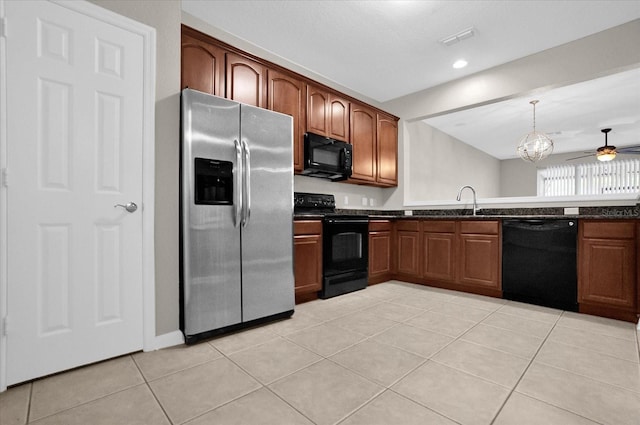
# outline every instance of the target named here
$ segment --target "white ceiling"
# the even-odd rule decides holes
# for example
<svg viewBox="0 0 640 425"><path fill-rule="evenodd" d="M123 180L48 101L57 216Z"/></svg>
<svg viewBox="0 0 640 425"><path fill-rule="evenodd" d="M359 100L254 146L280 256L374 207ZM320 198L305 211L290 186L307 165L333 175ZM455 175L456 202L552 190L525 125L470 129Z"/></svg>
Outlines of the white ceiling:
<svg viewBox="0 0 640 425"><path fill-rule="evenodd" d="M640 144L640 68L572 85L566 86L527 97L522 97L426 119L424 122L455 138L473 146L499 159L517 158L516 147L521 138L533 129L533 107L529 102L533 100L540 100L536 107L536 130L548 134L554 142L554 153L593 151L604 144L603 128L613 128L608 137L609 144L619 147Z"/></svg>
<svg viewBox="0 0 640 425"><path fill-rule="evenodd" d="M508 1L333 1L296 0L222 1L182 0L182 10L212 25L367 97L383 102L434 86L584 37L609 28L640 18L640 0ZM446 117L440 117L440 129L445 132L456 130L458 135L448 133L499 158L513 157L513 146L531 127L531 117L523 122L523 112L532 106L520 98L516 104L487 106L479 122L472 114L452 118L447 124ZM551 91L539 96L541 102L537 107L538 129L542 131L580 131L585 136L585 125L599 127L604 120L595 110L577 108L576 114L584 117L583 122L569 126L544 120L552 114L551 99L564 102L566 98L552 98ZM475 36L446 48L439 40L473 26ZM585 138L570 143L558 135L558 152L574 143L573 152L591 147ZM466 68L455 70L450 65L462 56L470 63ZM508 150L497 142L496 129L500 130L509 143ZM622 132L612 123L611 144L622 145L615 138ZM577 102L581 95L568 90L564 95ZM598 102L586 102L591 104L602 103L602 88L595 87ZM460 122L476 123L465 132ZM625 110L620 113L627 122L631 113ZM602 82L606 90L612 90L612 82ZM516 137L507 133L507 121ZM636 108L636 122L640 128L639 112ZM491 137L479 137L482 132Z"/></svg>

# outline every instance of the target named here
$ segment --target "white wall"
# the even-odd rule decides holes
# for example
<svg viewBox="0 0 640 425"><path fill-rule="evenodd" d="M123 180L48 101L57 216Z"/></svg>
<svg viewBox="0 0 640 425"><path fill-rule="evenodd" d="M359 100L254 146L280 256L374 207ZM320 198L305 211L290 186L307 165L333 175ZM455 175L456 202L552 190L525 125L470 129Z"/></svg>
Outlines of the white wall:
<svg viewBox="0 0 640 425"><path fill-rule="evenodd" d="M478 198L489 198L499 196L500 188L500 161L493 157L458 140L420 121L405 124L408 135L409 153L405 164L409 171L405 190L408 195L406 202L423 201L454 200L460 188L465 185L472 185L476 191ZM469 194L464 194L462 199L471 199Z"/></svg>

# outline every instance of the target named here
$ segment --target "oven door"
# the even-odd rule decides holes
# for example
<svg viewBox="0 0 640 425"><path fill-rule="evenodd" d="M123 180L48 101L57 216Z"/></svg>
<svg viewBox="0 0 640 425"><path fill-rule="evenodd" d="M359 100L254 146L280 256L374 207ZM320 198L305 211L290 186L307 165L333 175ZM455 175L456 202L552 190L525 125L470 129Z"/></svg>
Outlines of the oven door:
<svg viewBox="0 0 640 425"><path fill-rule="evenodd" d="M324 277L331 276L357 271L360 272L367 272L368 268L368 217L325 217L324 221L323 236L323 259Z"/></svg>

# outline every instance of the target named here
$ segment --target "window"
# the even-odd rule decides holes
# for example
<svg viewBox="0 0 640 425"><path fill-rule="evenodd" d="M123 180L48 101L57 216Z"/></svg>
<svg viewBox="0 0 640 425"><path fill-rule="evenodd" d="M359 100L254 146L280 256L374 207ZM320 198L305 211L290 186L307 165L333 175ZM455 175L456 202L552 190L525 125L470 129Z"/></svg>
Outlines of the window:
<svg viewBox="0 0 640 425"><path fill-rule="evenodd" d="M640 192L640 159L630 159L628 160L617 160L609 162L600 162L576 164L567 164L557 165L538 170L538 177L537 188L538 196L598 195L603 194L611 194L634 193Z"/></svg>

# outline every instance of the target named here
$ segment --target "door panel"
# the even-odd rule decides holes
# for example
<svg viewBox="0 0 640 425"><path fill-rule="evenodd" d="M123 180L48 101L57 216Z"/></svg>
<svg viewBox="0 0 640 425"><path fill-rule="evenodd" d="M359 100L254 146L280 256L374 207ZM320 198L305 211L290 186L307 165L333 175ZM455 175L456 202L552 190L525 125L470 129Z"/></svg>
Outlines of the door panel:
<svg viewBox="0 0 640 425"><path fill-rule="evenodd" d="M303 170L304 153L303 142L305 130L306 111L305 104L305 86L303 82L285 74L272 70L268 70L268 83L269 109L278 112L289 115L293 117L293 156L294 170L299 171Z"/></svg>
<svg viewBox="0 0 640 425"><path fill-rule="evenodd" d="M266 107L265 85L266 69L260 64L244 57L231 53L226 53L226 98L250 105L262 108Z"/></svg>
<svg viewBox="0 0 640 425"><path fill-rule="evenodd" d="M225 90L225 51L218 47L197 39L182 32L181 81L181 88L189 88L201 91L218 96L224 96Z"/></svg>
<svg viewBox="0 0 640 425"><path fill-rule="evenodd" d="M185 335L194 335L241 322L241 294L240 231L235 212L239 206L237 188L241 177L236 160L236 150L234 141L240 141L239 125L240 115L240 104L191 90L182 90L183 135L182 148L182 226L181 233L183 249L182 258L182 307L181 311L183 328ZM195 157L207 160L226 161L233 163L233 205L195 204Z"/></svg>
<svg viewBox="0 0 640 425"><path fill-rule="evenodd" d="M242 287L243 321L248 321L294 309L293 234L293 175L292 146L293 130L292 117L245 105L241 106L241 136L249 148L250 165L249 174L250 196L250 215L246 226L241 228L242 238Z"/></svg>
<svg viewBox="0 0 640 425"><path fill-rule="evenodd" d="M13 178L7 190L8 206L8 321L11 325L7 338L7 383L11 384L141 349L142 345L142 210L130 213L113 205L134 202L142 207L143 40L137 35L51 2L5 2L9 28L7 40L7 131L8 167Z"/></svg>
<svg viewBox="0 0 640 425"><path fill-rule="evenodd" d="M353 146L353 172L351 178L354 179L375 182L377 174L376 163L376 143L377 138L376 133L377 129L376 116L376 112L365 106L352 103L351 105L350 142Z"/></svg>

